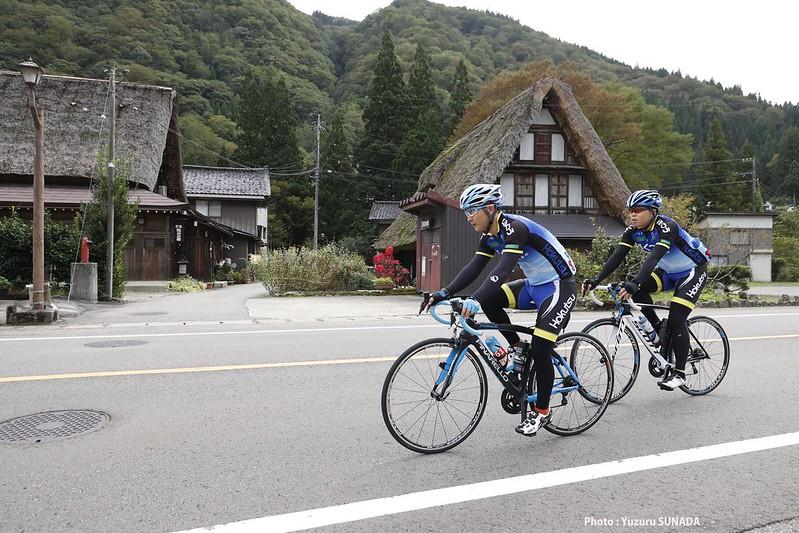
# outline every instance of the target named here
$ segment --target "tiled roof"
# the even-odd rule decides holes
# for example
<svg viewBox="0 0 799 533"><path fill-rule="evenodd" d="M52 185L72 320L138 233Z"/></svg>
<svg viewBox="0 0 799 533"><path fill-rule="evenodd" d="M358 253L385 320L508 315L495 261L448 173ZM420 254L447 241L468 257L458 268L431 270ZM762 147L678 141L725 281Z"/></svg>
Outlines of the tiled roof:
<svg viewBox="0 0 799 533"><path fill-rule="evenodd" d="M384 221L392 221L396 219L401 212L399 201L374 201L369 214L369 220Z"/></svg>
<svg viewBox="0 0 799 533"><path fill-rule="evenodd" d="M72 185L60 185L54 186L46 185L44 191L44 199L45 207L77 207L92 200L92 195L88 186ZM22 206L33 205L33 186L29 184L5 183L0 183L0 206ZM129 198L139 200L139 208L152 209L179 210L185 208L186 204L141 188L129 191Z"/></svg>
<svg viewBox="0 0 799 533"><path fill-rule="evenodd" d="M271 194L269 174L267 169L236 168L224 167L211 167L184 165L183 170L184 181L187 195L192 196L208 195L229 196L266 197Z"/></svg>

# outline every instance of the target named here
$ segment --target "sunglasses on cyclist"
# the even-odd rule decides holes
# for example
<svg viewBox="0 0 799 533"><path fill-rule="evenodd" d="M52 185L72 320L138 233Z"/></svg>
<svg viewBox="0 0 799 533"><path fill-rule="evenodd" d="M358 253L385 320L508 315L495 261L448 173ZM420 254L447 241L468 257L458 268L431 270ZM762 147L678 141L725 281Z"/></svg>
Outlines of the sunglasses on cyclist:
<svg viewBox="0 0 799 533"><path fill-rule="evenodd" d="M629 213L634 214L640 214L644 212L649 210L649 208L643 207L633 207L628 209Z"/></svg>
<svg viewBox="0 0 799 533"><path fill-rule="evenodd" d="M463 209L464 214L468 217L472 217L481 210L485 208L483 207L470 207L472 208L467 208Z"/></svg>

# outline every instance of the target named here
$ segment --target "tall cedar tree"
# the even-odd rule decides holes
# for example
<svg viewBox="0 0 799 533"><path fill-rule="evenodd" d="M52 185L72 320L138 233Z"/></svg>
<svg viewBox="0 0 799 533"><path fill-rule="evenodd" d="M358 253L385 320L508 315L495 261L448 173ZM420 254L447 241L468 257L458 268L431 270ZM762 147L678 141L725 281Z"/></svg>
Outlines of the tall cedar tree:
<svg viewBox="0 0 799 533"><path fill-rule="evenodd" d="M711 121L706 141L703 148L702 157L704 161L715 161L699 168L693 178L697 201L697 206L702 212L715 211L738 211L743 209L743 184L738 182L743 180L742 176L736 175L735 165L728 161L731 157L731 152L727 149L724 134L719 119L715 116Z"/></svg>
<svg viewBox="0 0 799 533"><path fill-rule="evenodd" d="M237 157L241 162L254 167L267 167L276 171L271 177L272 193L270 200L268 227L268 245L273 248L301 245L313 235L313 190L310 179L306 176L290 176L282 177L275 174L294 173L302 169L303 162L297 138L297 120L289 92L282 77L276 81L267 76L251 71L247 75L243 84L238 122L239 129Z"/></svg>
<svg viewBox="0 0 799 533"><path fill-rule="evenodd" d="M448 134L452 133L457 125L461 120L467 107L471 101L473 96L469 85L467 68L462 58L457 65L451 91L450 109L451 115L451 123Z"/></svg>
<svg viewBox="0 0 799 533"><path fill-rule="evenodd" d="M320 233L324 233L325 241L336 241L359 234L361 230L357 226L359 221L365 221L368 217L369 205L366 199L366 191L353 174L353 169L349 144L345 136L341 113L337 112L333 117L330 127L322 138L322 169L320 187L320 210L319 217Z"/></svg>
<svg viewBox="0 0 799 533"><path fill-rule="evenodd" d="M408 101L400 64L396 55L390 33L386 30L383 37L374 72L368 103L363 113L364 129L362 141L359 148L357 160L360 174L377 176L384 179L371 179L368 184L369 195L373 198L399 198L403 196L391 180L398 175L390 172L399 152L408 129Z"/></svg>
<svg viewBox="0 0 799 533"><path fill-rule="evenodd" d="M795 127L791 127L784 133L779 150L779 153L773 174L778 185L780 192L791 199L799 193L799 176L790 170L793 165L799 165L799 128Z"/></svg>
<svg viewBox="0 0 799 533"><path fill-rule="evenodd" d="M133 238L139 202L132 203L128 201L129 183L133 176L133 158L128 155L117 158L113 187L114 219L114 247L112 277L112 290L114 298L122 298L126 284L126 270L124 262L124 250ZM81 214L84 220L84 234L89 236L92 241L91 252L92 261L97 263L98 279L98 297L102 300L109 300L113 299L107 292L106 258L108 242L107 223L107 195L109 184L107 177L107 160L104 155L99 155L97 159L96 172L91 202L82 205ZM106 154L107 150L103 149L100 154Z"/></svg>
<svg viewBox="0 0 799 533"><path fill-rule="evenodd" d="M416 49L415 58L410 71L408 88L409 108L408 114L412 126L401 147L393 166L397 170L406 174L406 176L398 176L398 188L402 198L409 196L417 189L414 180L435 158L443 147L443 138L441 112L437 99L428 56L420 42Z"/></svg>

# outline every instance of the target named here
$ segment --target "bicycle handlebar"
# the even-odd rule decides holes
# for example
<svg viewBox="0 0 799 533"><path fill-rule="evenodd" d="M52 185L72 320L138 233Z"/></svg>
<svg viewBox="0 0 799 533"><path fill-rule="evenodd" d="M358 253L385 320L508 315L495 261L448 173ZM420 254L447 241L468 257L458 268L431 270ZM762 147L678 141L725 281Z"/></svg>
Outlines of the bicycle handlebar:
<svg viewBox="0 0 799 533"><path fill-rule="evenodd" d="M604 302L598 299L594 293L596 289L604 290L608 291L612 298L613 298L614 302L618 302L618 292L616 287L612 283L607 285L603 285L597 286L589 292L590 297L592 301L600 307L604 306ZM638 304L631 299L624 302L637 311L641 311L642 309Z"/></svg>
<svg viewBox="0 0 799 533"><path fill-rule="evenodd" d="M456 298L451 300L443 300L430 307L430 313L436 321L446 325L451 325L451 322L442 318L435 310L436 307L443 304L448 304L454 309L459 306L461 300ZM476 329L472 328L467 322L470 320L460 314L458 318L460 328L461 327L467 332L475 336L480 336L483 334Z"/></svg>

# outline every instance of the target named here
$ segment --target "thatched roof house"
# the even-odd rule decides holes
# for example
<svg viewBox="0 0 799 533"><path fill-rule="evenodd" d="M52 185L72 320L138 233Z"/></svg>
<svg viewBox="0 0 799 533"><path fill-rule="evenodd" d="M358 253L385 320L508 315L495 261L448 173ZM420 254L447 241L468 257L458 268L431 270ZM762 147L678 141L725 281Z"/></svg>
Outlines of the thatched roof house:
<svg viewBox="0 0 799 533"><path fill-rule="evenodd" d="M56 76L44 76L36 90L37 104L44 112L45 170L49 185L57 178L90 178L95 170L97 155L108 141L109 81L103 80ZM167 197L186 202L181 173L177 128L176 94L169 88L118 82L116 86L116 143L118 154L131 153L134 157L133 180L151 192L159 185L167 186ZM32 176L33 148L33 122L27 105L27 90L18 71L0 71L0 176Z"/></svg>
<svg viewBox="0 0 799 533"><path fill-rule="evenodd" d="M419 180L417 195L432 190L445 197L457 198L468 185L484 182L496 183L513 160L523 138L542 110L546 109L571 143L580 166L586 169L586 185L590 186L602 211L619 219L623 217L625 201L630 191L609 156L594 129L580 108L567 84L554 78L544 78L518 95L439 155L435 161L424 170ZM416 217L404 211L377 241L376 247L413 245L416 239ZM415 203L408 199L402 207Z"/></svg>

